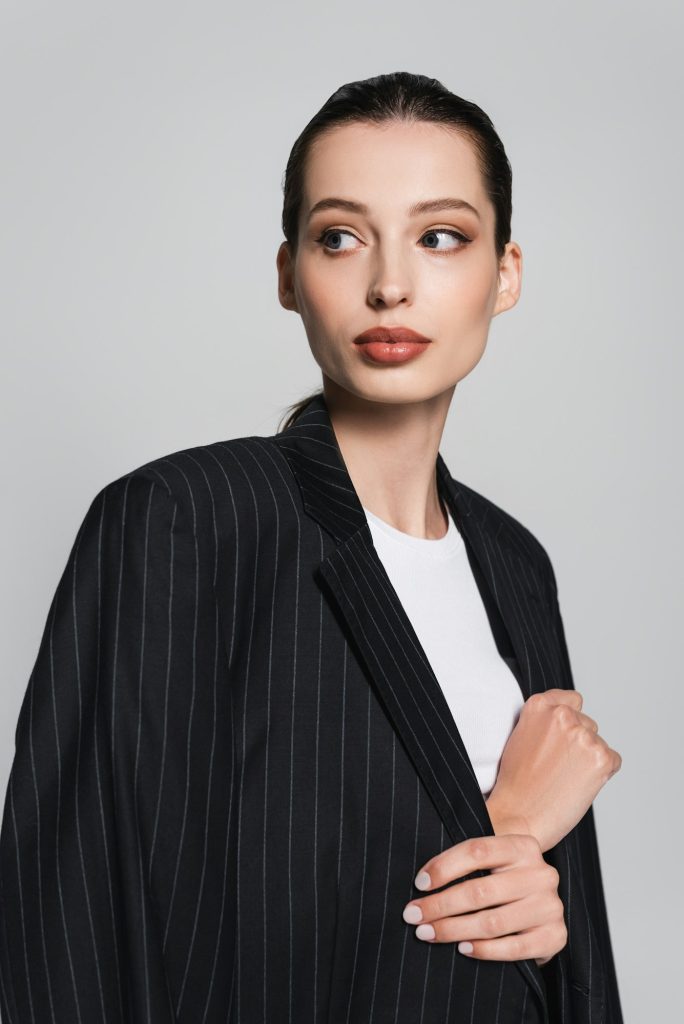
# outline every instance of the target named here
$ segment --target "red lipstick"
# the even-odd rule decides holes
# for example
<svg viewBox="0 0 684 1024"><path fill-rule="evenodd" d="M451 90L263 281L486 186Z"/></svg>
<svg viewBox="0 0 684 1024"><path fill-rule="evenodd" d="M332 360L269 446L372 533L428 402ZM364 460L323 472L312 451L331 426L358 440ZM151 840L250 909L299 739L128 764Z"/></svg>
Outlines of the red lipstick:
<svg viewBox="0 0 684 1024"><path fill-rule="evenodd" d="M419 333L407 327L397 326L392 327L384 326L371 328L363 332L354 339L354 343L358 346L361 353L377 363L403 363L425 351L430 340Z"/></svg>

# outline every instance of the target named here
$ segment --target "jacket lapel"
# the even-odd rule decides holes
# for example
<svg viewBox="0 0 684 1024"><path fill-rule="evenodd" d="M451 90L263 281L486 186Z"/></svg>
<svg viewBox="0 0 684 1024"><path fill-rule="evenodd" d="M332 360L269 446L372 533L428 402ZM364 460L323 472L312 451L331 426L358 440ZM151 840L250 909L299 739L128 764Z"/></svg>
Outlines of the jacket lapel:
<svg viewBox="0 0 684 1024"><path fill-rule="evenodd" d="M471 762L444 693L373 544L366 517L342 457L323 396L315 396L293 426L275 437L299 484L306 510L338 543L319 565L320 582L336 603L391 720L446 827L453 843L478 835L493 835L493 827ZM516 601L538 600L515 551L504 543L492 543L480 518L472 514L472 503L452 478L441 456L437 457L438 490L448 506L466 542L470 560L475 559L495 601L510 637L521 672L520 684L526 699L539 685L533 677L522 630L510 604L511 580Z"/></svg>
<svg viewBox="0 0 684 1024"><path fill-rule="evenodd" d="M454 481L442 457L437 455L437 474L441 490L464 539L470 563L485 604L493 604L512 646L514 657L505 659L516 675L525 701L535 692L543 691L546 687L543 673L536 670L525 627L533 621L535 646L538 650L543 647L548 655L546 627L548 623L542 607L543 582L536 577L530 563L502 536L499 526L489 521L487 507L481 508L481 499Z"/></svg>

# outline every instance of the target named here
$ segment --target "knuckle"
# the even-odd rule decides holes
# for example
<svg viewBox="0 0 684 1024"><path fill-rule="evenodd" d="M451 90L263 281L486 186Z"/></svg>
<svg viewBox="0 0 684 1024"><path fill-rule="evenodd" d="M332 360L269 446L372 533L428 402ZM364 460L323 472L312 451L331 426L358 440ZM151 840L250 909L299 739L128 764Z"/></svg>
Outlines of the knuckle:
<svg viewBox="0 0 684 1024"><path fill-rule="evenodd" d="M582 726L578 726L577 738L580 744L587 749L592 749L598 742L598 734Z"/></svg>
<svg viewBox="0 0 684 1024"><path fill-rule="evenodd" d="M563 903L559 899L554 897L551 905L552 907L552 912L549 917L551 924L557 927L565 927L565 915Z"/></svg>
<svg viewBox="0 0 684 1024"><path fill-rule="evenodd" d="M600 745L595 752L595 765L596 769L602 772L607 772L612 769L610 753L605 747Z"/></svg>
<svg viewBox="0 0 684 1024"><path fill-rule="evenodd" d="M484 932L486 937L490 938L498 936L502 934L502 922L500 913L494 911L483 915L482 922L482 929Z"/></svg>
<svg viewBox="0 0 684 1024"><path fill-rule="evenodd" d="M557 899L555 903L554 910L555 911L551 918L551 923L557 928L563 931L566 931L565 910L564 905L560 899Z"/></svg>
<svg viewBox="0 0 684 1024"><path fill-rule="evenodd" d="M528 951L527 940L521 935L512 936L512 943L513 959L526 959L528 956Z"/></svg>
<svg viewBox="0 0 684 1024"><path fill-rule="evenodd" d="M487 905L490 901L490 886L485 880L478 880L473 883L472 892L473 904L477 906Z"/></svg>
<svg viewBox="0 0 684 1024"><path fill-rule="evenodd" d="M575 722L575 710L566 704L558 704L553 707L552 712L553 718L562 728L566 728Z"/></svg>
<svg viewBox="0 0 684 1024"><path fill-rule="evenodd" d="M549 880L549 884L552 889L557 890L560 880L560 873L553 865L547 864L547 872Z"/></svg>
<svg viewBox="0 0 684 1024"><path fill-rule="evenodd" d="M473 859L480 862L486 860L488 853L488 844L482 839L477 839L471 840L470 852Z"/></svg>
<svg viewBox="0 0 684 1024"><path fill-rule="evenodd" d="M430 897L423 906L423 920L428 921L432 921L449 916L445 900L442 894L438 894Z"/></svg>

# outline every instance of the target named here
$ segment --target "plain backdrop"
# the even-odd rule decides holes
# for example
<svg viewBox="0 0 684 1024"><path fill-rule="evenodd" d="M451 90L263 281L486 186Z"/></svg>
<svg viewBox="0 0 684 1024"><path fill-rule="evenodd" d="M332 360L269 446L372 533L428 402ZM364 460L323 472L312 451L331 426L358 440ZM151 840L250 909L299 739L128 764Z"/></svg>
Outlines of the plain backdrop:
<svg viewBox="0 0 684 1024"><path fill-rule="evenodd" d="M295 137L333 91L345 82L399 69L429 75L487 110L504 142L514 171L513 235L524 254L523 291L517 307L493 320L485 357L455 391L441 450L453 474L519 518L545 544L554 564L576 686L605 739L622 754L623 766L594 802L612 938L626 1021L670 1020L680 1007L681 825L682 629L681 293L682 199L682 8L674 3L449 3L250 4L244 11L226 3L3 2L0 50L1 147L0 232L1 414L2 418L0 790L4 794L14 751L14 729L56 585L89 504L103 485L156 456L231 437L274 433L285 407L321 383L300 319L278 305L275 270L285 164Z"/></svg>

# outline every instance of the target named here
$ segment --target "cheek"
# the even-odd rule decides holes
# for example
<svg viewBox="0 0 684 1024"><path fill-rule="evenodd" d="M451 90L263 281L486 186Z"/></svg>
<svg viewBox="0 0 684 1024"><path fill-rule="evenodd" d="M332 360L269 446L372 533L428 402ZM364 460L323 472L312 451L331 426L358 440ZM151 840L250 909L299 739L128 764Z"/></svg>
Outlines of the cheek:
<svg viewBox="0 0 684 1024"><path fill-rule="evenodd" d="M334 272L323 263L317 261L315 264L301 266L298 272L298 286L297 291L300 309L309 320L322 322L339 316L339 311L349 307L349 288L354 286L340 280L339 271L333 276Z"/></svg>
<svg viewBox="0 0 684 1024"><path fill-rule="evenodd" d="M442 297L448 304L450 313L456 316L462 323L490 316L493 303L496 295L497 279L496 271L492 269L491 261L481 259L472 261L457 268L455 273L450 276L448 287Z"/></svg>
<svg viewBox="0 0 684 1024"><path fill-rule="evenodd" d="M318 262L306 265L306 261L302 261L297 270L295 287L298 307L312 353L319 366L327 372L333 374L338 372L340 359L337 345L330 340L336 337L345 321L345 309L348 317L349 301L347 291L331 279L330 271Z"/></svg>

